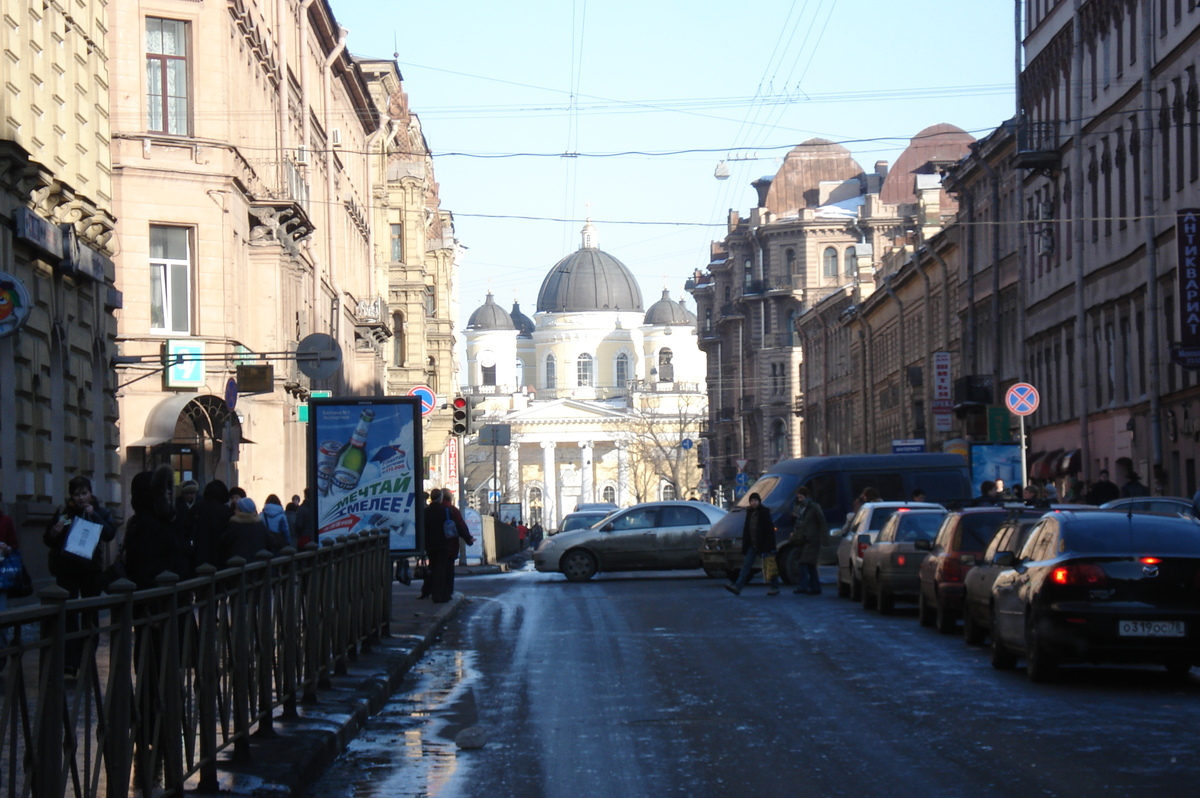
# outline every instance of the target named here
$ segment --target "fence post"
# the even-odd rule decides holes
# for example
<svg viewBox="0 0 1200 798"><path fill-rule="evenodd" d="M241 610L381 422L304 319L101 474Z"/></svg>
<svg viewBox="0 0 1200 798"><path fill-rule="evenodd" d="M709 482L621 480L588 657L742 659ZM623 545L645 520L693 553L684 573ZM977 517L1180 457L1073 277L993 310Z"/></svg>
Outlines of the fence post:
<svg viewBox="0 0 1200 798"><path fill-rule="evenodd" d="M239 764L247 763L251 760L249 735L250 717L250 664L252 659L249 624L247 618L248 611L246 561L240 557L229 558L228 565L239 569L237 586L232 615L232 638L230 648L230 666L233 695L232 707L235 739L233 761Z"/></svg>
<svg viewBox="0 0 1200 798"><path fill-rule="evenodd" d="M320 569L321 576L322 610L320 670L318 685L319 689L327 689L332 686L328 658L337 656L338 600L336 585L336 542L331 538L323 538L321 543L324 554Z"/></svg>
<svg viewBox="0 0 1200 798"><path fill-rule="evenodd" d="M41 703L35 716L34 749L29 752L30 759L29 766L33 774L33 794L39 796L62 796L65 790L64 756L63 749L65 687L64 683L66 607L69 592L55 585L40 590L38 595L43 605L57 606L57 612L41 622L40 632L42 648L38 692L41 697Z"/></svg>
<svg viewBox="0 0 1200 798"><path fill-rule="evenodd" d="M305 549L313 555L306 562L306 579L303 597L305 604L305 630L304 651L305 673L303 703L310 704L317 702L315 687L320 677L322 666L320 654L321 650L322 626L321 562L323 558L319 545L315 542L310 542Z"/></svg>
<svg viewBox="0 0 1200 798"><path fill-rule="evenodd" d="M136 585L127 579L118 579L107 587L108 594L124 597L120 607L113 609L110 618L113 627L109 647L109 682L108 695L110 710L105 736L101 743L104 749L106 780L106 795L110 798L126 798L129 793L133 763L133 737L128 730L132 728L133 685L132 676L133 662L134 610L133 595Z"/></svg>
<svg viewBox="0 0 1200 798"><path fill-rule="evenodd" d="M296 702L297 684L297 671L299 626L298 622L297 599L298 580L296 550L288 546L283 551L288 557L281 596L283 606L280 615L282 621L281 648L280 655L282 675L281 689L284 695L283 718L298 718Z"/></svg>
<svg viewBox="0 0 1200 798"><path fill-rule="evenodd" d="M273 553L263 550L256 555L262 566L259 570L256 607L258 627L257 665L258 685L258 728L254 736L262 738L274 737L273 718L273 697L275 646L273 600L274 569L272 563Z"/></svg>
<svg viewBox="0 0 1200 798"><path fill-rule="evenodd" d="M342 536L335 547L332 572L333 584L335 588L335 616L336 622L334 638L334 674L345 675L348 671L349 625L351 608L348 603L349 587L347 560L350 544L347 536Z"/></svg>
<svg viewBox="0 0 1200 798"><path fill-rule="evenodd" d="M200 766L198 788L200 792L214 793L219 790L216 755L217 747L217 707L219 687L218 672L217 607L216 568L207 562L196 568L197 576L208 578L199 607L200 613L197 646L196 704L197 708Z"/></svg>
<svg viewBox="0 0 1200 798"><path fill-rule="evenodd" d="M183 794L184 770L182 749L183 687L182 668L186 666L182 659L179 632L180 627L179 576L167 570L157 575L156 582L159 587L172 589L164 601L166 605L161 633L163 643L159 652L151 652L151 658L157 653L159 658L158 669L159 707L162 719L156 744L162 752L162 761L164 786L175 794Z"/></svg>

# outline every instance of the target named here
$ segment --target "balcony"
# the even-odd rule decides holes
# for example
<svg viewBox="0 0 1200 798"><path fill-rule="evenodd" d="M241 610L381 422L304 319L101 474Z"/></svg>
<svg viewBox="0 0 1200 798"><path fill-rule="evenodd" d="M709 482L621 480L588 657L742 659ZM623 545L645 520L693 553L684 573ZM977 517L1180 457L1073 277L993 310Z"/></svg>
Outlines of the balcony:
<svg viewBox="0 0 1200 798"><path fill-rule="evenodd" d="M791 348L796 345L795 340L796 336L788 332L778 332L774 333L769 333L764 336L763 344L763 348Z"/></svg>
<svg viewBox="0 0 1200 798"><path fill-rule="evenodd" d="M741 307L738 303L728 302L721 305L720 312L720 323L732 319L739 319L744 318L744 313Z"/></svg>
<svg viewBox="0 0 1200 798"><path fill-rule="evenodd" d="M1059 167L1061 160L1059 148L1058 120L1040 122L1022 121L1017 122L1017 151L1013 164L1019 168L1042 170L1053 170Z"/></svg>
<svg viewBox="0 0 1200 798"><path fill-rule="evenodd" d="M386 303L382 297L376 296L370 299L361 300L356 304L354 325L356 338L360 343L359 349L373 348L379 346L392 337L393 333L388 324Z"/></svg>
<svg viewBox="0 0 1200 798"><path fill-rule="evenodd" d="M755 395L741 395L740 408L743 413L751 412L755 409L756 399Z"/></svg>

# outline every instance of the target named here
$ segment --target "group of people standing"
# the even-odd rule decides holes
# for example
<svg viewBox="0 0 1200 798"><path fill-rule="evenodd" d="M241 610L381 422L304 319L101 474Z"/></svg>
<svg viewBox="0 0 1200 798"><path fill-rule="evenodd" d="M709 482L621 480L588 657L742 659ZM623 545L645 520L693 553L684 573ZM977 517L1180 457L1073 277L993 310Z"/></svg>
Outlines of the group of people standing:
<svg viewBox="0 0 1200 798"><path fill-rule="evenodd" d="M792 509L795 520L788 540L797 552L798 573L795 594L819 595L821 591L818 567L821 546L828 533L828 527L823 510L806 486L800 486L795 493ZM763 576L768 586L767 595L779 594L779 566L777 559L776 529L769 508L762 504L761 495L752 492L748 498L748 506L743 525L742 553L744 557L741 571L737 579L724 587L735 595L739 595L751 577L755 562L761 557Z"/></svg>

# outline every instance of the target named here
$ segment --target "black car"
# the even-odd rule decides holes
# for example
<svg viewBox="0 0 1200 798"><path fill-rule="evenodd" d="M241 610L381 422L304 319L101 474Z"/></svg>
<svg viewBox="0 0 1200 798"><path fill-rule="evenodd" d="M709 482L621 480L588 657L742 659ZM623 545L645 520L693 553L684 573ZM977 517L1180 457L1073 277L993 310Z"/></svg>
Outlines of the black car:
<svg viewBox="0 0 1200 798"><path fill-rule="evenodd" d="M990 633L992 626L992 616L991 589L998 575L1009 567L1000 565L995 561L1000 553L1021 551L1030 533L1043 514L1030 514L1006 520L999 528L982 555L967 572L964 578L964 594L962 611L964 640L970 645L981 645Z"/></svg>
<svg viewBox="0 0 1200 798"><path fill-rule="evenodd" d="M1038 522L1019 553L998 552L995 563L1011 567L998 575L992 588L992 665L999 669L1014 668L1017 656L1024 656L1031 681L1051 680L1060 664L1078 662L1130 662L1163 664L1172 675L1184 676L1200 659L1200 523L1193 518L1126 513L1065 511L1049 513Z"/></svg>

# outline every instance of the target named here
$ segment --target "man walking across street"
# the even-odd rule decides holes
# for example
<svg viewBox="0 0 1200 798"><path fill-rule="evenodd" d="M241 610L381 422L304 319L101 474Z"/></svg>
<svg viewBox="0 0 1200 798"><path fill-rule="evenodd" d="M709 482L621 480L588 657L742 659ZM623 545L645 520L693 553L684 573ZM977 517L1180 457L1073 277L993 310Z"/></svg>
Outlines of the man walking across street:
<svg viewBox="0 0 1200 798"><path fill-rule="evenodd" d="M810 489L801 485L797 490L793 510L796 520L789 540L797 547L799 554L798 586L793 592L797 594L819 595L821 591L818 568L821 546L828 534L828 528L823 509L811 496Z"/></svg>
<svg viewBox="0 0 1200 798"><path fill-rule="evenodd" d="M773 574L767 572L775 562L774 558L776 553L775 530L769 509L763 506L759 493L751 493L743 527L742 550L744 557L743 565L739 577L735 582L726 584L725 588L735 595L739 595L742 589L750 578L756 558L761 555L763 559L763 576L768 585L768 595L779 594L777 565Z"/></svg>

